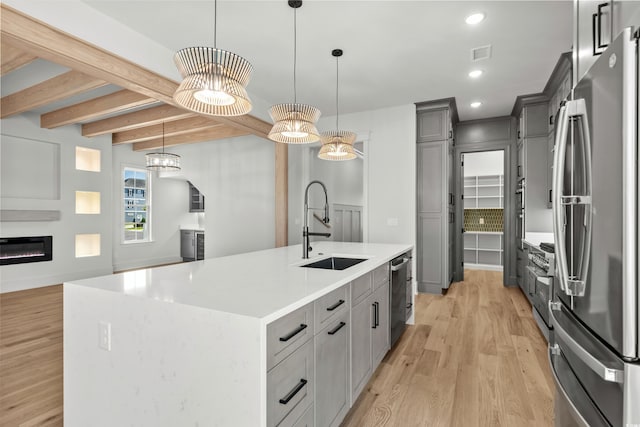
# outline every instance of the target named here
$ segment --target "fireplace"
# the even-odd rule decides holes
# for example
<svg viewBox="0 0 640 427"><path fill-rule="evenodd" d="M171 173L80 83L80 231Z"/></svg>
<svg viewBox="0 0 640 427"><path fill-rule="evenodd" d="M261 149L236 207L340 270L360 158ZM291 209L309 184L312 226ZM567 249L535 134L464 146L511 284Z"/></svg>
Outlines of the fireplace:
<svg viewBox="0 0 640 427"><path fill-rule="evenodd" d="M37 262L48 261L52 261L52 236L41 236L37 237L0 238L0 265L4 265Z"/></svg>

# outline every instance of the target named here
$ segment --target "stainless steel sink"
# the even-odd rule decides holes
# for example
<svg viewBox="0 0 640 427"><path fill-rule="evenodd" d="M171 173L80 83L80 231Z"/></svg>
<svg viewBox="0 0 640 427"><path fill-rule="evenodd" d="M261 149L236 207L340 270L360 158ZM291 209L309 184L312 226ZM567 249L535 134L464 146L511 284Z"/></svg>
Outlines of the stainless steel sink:
<svg viewBox="0 0 640 427"><path fill-rule="evenodd" d="M335 270L343 270L358 264L366 260L366 259L359 258L329 257L331 258L328 258L313 262L305 265L301 265L301 267L315 268Z"/></svg>

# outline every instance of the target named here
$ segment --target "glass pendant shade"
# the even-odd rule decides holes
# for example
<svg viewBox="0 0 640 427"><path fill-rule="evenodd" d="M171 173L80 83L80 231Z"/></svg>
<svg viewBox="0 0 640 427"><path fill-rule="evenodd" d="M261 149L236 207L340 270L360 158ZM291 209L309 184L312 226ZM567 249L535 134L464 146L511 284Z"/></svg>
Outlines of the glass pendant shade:
<svg viewBox="0 0 640 427"><path fill-rule="evenodd" d="M303 144L316 142L320 140L320 135L316 127L316 123L322 113L315 107L303 104L291 103L286 104L278 104L271 107L269 113L274 122L274 126L269 133L268 138L273 141L281 143L296 144Z"/></svg>
<svg viewBox="0 0 640 427"><path fill-rule="evenodd" d="M322 145L317 157L324 160L329 160L338 161L355 159L357 157L353 145L356 139L356 133L349 131L342 131L337 130L324 132L321 135Z"/></svg>
<svg viewBox="0 0 640 427"><path fill-rule="evenodd" d="M172 98L181 106L192 111L213 116L237 116L246 114L251 111L252 105L246 90L253 68L251 64L243 58L231 52L211 47L191 47L182 49L175 54L174 61L183 79Z"/></svg>
<svg viewBox="0 0 640 427"><path fill-rule="evenodd" d="M146 167L148 170L165 171L177 171L181 169L180 164L180 156L172 153L159 152L155 152L146 154Z"/></svg>

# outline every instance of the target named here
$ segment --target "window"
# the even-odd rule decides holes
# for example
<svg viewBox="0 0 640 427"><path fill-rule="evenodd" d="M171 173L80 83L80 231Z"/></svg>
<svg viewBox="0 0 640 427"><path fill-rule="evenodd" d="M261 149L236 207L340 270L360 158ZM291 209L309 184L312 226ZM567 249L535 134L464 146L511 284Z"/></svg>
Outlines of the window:
<svg viewBox="0 0 640 427"><path fill-rule="evenodd" d="M123 243L147 242L150 241L150 203L151 199L150 188L150 174L144 169L140 169L128 167L123 167Z"/></svg>

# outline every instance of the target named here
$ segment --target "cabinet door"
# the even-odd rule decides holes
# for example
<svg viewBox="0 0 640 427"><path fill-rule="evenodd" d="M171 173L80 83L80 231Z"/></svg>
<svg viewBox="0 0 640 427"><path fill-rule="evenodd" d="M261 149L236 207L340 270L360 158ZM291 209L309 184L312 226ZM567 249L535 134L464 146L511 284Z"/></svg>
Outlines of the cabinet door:
<svg viewBox="0 0 640 427"><path fill-rule="evenodd" d="M388 283L375 291L371 298L374 306L374 320L372 328L372 350L373 368L377 367L384 357L388 350L390 345L390 316L389 285Z"/></svg>
<svg viewBox="0 0 640 427"><path fill-rule="evenodd" d="M524 122L523 127L523 133L521 133L521 137L528 137L546 135L548 132L548 116L547 118L548 108L547 103L539 103L537 104L533 104L523 107Z"/></svg>
<svg viewBox="0 0 640 427"><path fill-rule="evenodd" d="M368 298L352 308L351 317L351 383L352 387L351 394L351 404L353 404L364 387L372 372L371 343L371 339L373 306L370 298Z"/></svg>
<svg viewBox="0 0 640 427"><path fill-rule="evenodd" d="M441 141L449 138L450 130L448 115L448 109L437 109L435 110L420 111L417 115L417 142Z"/></svg>
<svg viewBox="0 0 640 427"><path fill-rule="evenodd" d="M445 143L423 144L417 146L417 162L418 160L417 170L418 212L443 213L443 192L447 190L444 160L446 155L445 150Z"/></svg>
<svg viewBox="0 0 640 427"><path fill-rule="evenodd" d="M315 358L316 376L315 407L315 427L321 427L338 426L348 411L350 404L349 381L349 360L348 356L350 323L348 317L348 313L344 313L316 335L315 342L316 360Z"/></svg>
<svg viewBox="0 0 640 427"><path fill-rule="evenodd" d="M181 236L181 257L187 259L191 259L195 260L195 232L192 230L181 230L180 234Z"/></svg>
<svg viewBox="0 0 640 427"><path fill-rule="evenodd" d="M573 28L577 33L577 46L574 46L574 61L578 61L573 65L577 67L577 78L580 80L596 60L598 56L606 47L611 41L611 27L612 23L611 2L604 2L600 0L579 0L573 4L578 9L573 11L577 14L577 28Z"/></svg>

